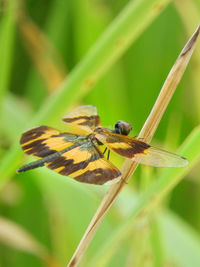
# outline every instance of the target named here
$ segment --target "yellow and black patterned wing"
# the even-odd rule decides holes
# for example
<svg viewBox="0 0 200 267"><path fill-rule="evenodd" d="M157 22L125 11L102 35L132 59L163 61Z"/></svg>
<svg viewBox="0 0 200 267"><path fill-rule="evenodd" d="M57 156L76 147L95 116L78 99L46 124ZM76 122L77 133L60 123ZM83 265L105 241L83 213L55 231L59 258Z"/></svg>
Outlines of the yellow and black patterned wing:
<svg viewBox="0 0 200 267"><path fill-rule="evenodd" d="M130 159L141 164L157 167L182 167L187 166L188 162L185 158L158 148L153 147L139 140L126 136L109 132L103 127L99 127L95 130L96 134L96 138L99 140L112 151L122 156Z"/></svg>
<svg viewBox="0 0 200 267"><path fill-rule="evenodd" d="M22 148L26 154L33 156L37 158L43 158L62 150L73 145L81 136L73 134L62 132L56 129L46 126L39 126L41 127L34 128L24 132L20 140L20 143Z"/></svg>
<svg viewBox="0 0 200 267"><path fill-rule="evenodd" d="M89 133L91 133L94 129L95 128L100 125L100 118L97 114L97 109L95 106L91 105L82 105L84 106L79 106L74 109L63 117L62 120L67 123L69 123Z"/></svg>
<svg viewBox="0 0 200 267"><path fill-rule="evenodd" d="M94 146L92 142L87 140L82 140L84 141L80 141L79 146L75 147L69 151L67 151L58 157L51 161L45 164L49 168L63 175L71 177L80 182L100 185L108 183L108 182L113 183L119 181L121 173L114 165L104 158L104 156L98 148Z"/></svg>
<svg viewBox="0 0 200 267"><path fill-rule="evenodd" d="M46 165L49 168L59 173L73 178L77 181L94 184L106 184L108 181L117 182L120 178L121 173L116 167L106 160L101 152L96 145L95 145L89 140L87 140L85 136L77 135L58 131L60 130L45 126L41 126L36 128L35 128L28 131L23 134L20 141L22 148L26 154L36 157L38 160L25 165L18 169L18 173Z"/></svg>

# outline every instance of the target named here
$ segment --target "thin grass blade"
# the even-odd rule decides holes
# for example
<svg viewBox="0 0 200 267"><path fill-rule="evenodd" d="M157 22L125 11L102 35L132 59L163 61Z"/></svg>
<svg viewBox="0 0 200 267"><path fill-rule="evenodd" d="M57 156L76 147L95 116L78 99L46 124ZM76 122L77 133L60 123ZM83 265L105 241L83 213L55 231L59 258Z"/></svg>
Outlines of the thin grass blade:
<svg viewBox="0 0 200 267"><path fill-rule="evenodd" d="M179 152L179 153L187 155L188 159L190 163L186 168L172 169L168 169L164 171L160 176L156 178L154 183L150 186L148 190L140 196L133 209L129 217L125 220L124 220L123 224L116 229L112 235L102 247L97 256L91 262L95 262L99 258L105 258L108 262L114 253L116 248L111 245L114 244L120 244L120 240L124 238L132 231L133 223L134 219L138 218L138 217L142 218L148 214L166 195L169 191L173 189L176 185L194 166L200 159L200 142L197 140L200 140L200 125L190 134L183 144ZM108 249L108 247L112 248L114 249Z"/></svg>
<svg viewBox="0 0 200 267"><path fill-rule="evenodd" d="M169 102L172 97L183 74L194 50L198 35L199 35L200 27L199 25L198 27L179 55L166 80L154 105L152 110L143 127L139 135L139 139L142 137L145 142L149 142L154 134L156 129ZM107 212L118 195L137 167L138 163L134 163L129 160L125 160L124 164L123 164L121 169L122 173L122 181L112 186L111 186L101 203L90 223L77 248L68 265L69 267L75 266L79 263L87 248Z"/></svg>

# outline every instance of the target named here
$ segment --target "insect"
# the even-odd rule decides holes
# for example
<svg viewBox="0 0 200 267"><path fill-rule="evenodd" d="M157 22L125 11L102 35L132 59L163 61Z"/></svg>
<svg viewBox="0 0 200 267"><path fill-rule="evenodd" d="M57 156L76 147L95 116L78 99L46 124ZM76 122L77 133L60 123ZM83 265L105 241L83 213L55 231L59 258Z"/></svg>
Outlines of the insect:
<svg viewBox="0 0 200 267"><path fill-rule="evenodd" d="M99 147L101 145L105 145L107 149L139 163L156 167L185 167L189 162L184 158L178 155L154 147L137 139L127 136L130 132L132 128L129 123L122 121L117 122L113 130L108 129L100 126L100 118L97 114L96 106L88 105L83 106L79 106L63 117L63 121L81 129L85 133L80 135L61 131L47 126L42 126L25 131L20 140L22 148L26 154L36 157L38 160L25 165L16 171L21 172L44 166L62 175L68 176L80 182L100 185L112 182L113 183L119 181L121 177L121 173L119 169L114 166L109 160L105 158Z"/></svg>

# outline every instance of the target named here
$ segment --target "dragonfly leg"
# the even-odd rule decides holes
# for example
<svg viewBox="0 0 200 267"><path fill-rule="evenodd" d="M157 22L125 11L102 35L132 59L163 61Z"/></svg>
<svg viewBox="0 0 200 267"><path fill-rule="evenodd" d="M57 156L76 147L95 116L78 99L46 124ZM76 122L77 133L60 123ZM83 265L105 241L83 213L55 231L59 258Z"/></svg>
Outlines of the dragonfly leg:
<svg viewBox="0 0 200 267"><path fill-rule="evenodd" d="M107 159L108 160L109 160L110 154L110 150L108 150Z"/></svg>
<svg viewBox="0 0 200 267"><path fill-rule="evenodd" d="M108 150L107 159L108 160L109 160L110 154L110 150ZM107 147L106 147L103 153L104 155L107 150Z"/></svg>
<svg viewBox="0 0 200 267"><path fill-rule="evenodd" d="M106 147L103 153L104 155L107 150L107 147Z"/></svg>

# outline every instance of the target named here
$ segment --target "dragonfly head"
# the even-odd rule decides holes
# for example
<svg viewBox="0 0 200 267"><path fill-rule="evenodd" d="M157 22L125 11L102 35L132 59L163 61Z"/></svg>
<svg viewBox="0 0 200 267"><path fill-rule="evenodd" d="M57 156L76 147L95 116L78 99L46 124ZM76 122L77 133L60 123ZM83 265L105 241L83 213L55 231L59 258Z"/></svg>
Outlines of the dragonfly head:
<svg viewBox="0 0 200 267"><path fill-rule="evenodd" d="M127 136L130 132L132 129L132 125L131 127L130 123L126 122L120 120L120 121L117 122L114 127L115 128L114 131L115 133Z"/></svg>

